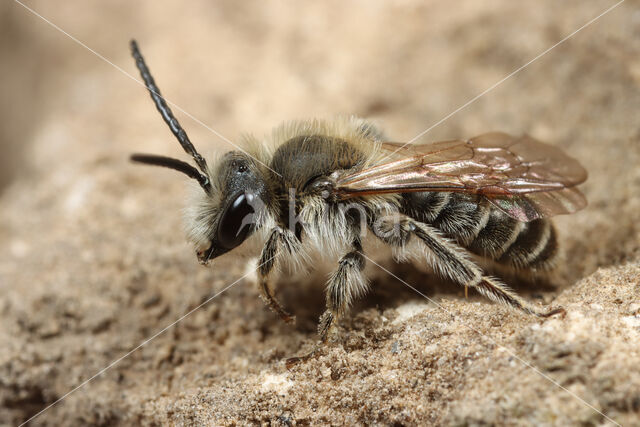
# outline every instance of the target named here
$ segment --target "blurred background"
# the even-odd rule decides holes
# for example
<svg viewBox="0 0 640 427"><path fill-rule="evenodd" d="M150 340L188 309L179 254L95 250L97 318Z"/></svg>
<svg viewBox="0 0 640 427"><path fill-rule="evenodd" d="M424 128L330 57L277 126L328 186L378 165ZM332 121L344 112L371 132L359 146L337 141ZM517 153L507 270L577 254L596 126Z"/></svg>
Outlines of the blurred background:
<svg viewBox="0 0 640 427"><path fill-rule="evenodd" d="M617 3L612 0L515 2L504 0L446 2L441 0L287 2L235 1L82 1L8 0L0 3L0 293L0 407L0 424L24 420L182 314L244 273L245 267L229 259L215 269L201 269L179 229L185 179L174 173L130 165L127 157L133 152L149 152L187 159L152 104L129 54L129 40L135 37L164 96L179 107L172 108L196 146L203 154L230 149L244 132L261 136L285 120L352 114L375 120L393 141L407 141L430 129L418 142L469 137L493 130L530 135L561 147L584 164L591 176L583 188L591 204L585 212L556 219L567 260L559 270L561 290L599 269L640 260L640 12L637 1L628 0L472 102L467 103ZM275 362L312 339L323 299L320 289L307 300L293 287L283 293L285 302L297 305L298 329L288 329L263 308L252 287L242 285L201 311L203 318L137 353L106 377L47 413L48 422L109 423L126 412L158 422L196 406L173 407L158 396L159 390L174 401L177 393L209 387L208 378L233 378L225 408L208 403L212 414L231 411L253 372L272 369ZM418 411L421 420L442 421L448 402L455 398L440 389ZM356 386L342 390L355 405L343 414L365 410ZM416 375L408 361L405 377ZM251 364L232 363L240 356ZM394 306L383 298L375 304Z"/></svg>
<svg viewBox="0 0 640 427"><path fill-rule="evenodd" d="M574 9L555 1L544 1L532 8L497 0L486 2L461 1L455 6L439 1L364 2L329 2L302 6L281 2L191 2L187 8L182 2L67 2L25 1L26 5L70 35L62 33L14 1L3 2L1 12L2 125L0 139L3 154L0 181L5 187L12 177L52 160L51 153L68 163L97 154L124 158L128 152L143 149L159 152L178 150L140 85L123 73L139 78L129 54L128 41L136 37L166 98L233 142L241 132L264 133L283 120L351 114L377 119L394 140L405 141L425 130L614 4L609 1L592 1ZM631 1L611 16L579 33L428 133L421 141L470 136L493 129L530 134L565 145L585 145L571 139L578 129L605 123L613 128L628 124L619 114L612 115L608 104L621 101L629 83L638 84L638 63L631 58L636 48L626 36L638 31L638 12ZM182 123L201 150L231 148L209 130L178 112ZM93 53L72 40L69 35L84 43ZM621 48L615 51L605 48L611 44ZM608 91L593 89L606 84ZM33 153L34 142L42 145Z"/></svg>

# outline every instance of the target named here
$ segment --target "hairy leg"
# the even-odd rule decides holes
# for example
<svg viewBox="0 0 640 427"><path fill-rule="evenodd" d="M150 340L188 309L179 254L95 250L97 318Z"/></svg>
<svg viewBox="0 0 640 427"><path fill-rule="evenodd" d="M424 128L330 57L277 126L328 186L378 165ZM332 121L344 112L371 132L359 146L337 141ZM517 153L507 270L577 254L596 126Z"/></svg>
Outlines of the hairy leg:
<svg viewBox="0 0 640 427"><path fill-rule="evenodd" d="M345 314L354 299L359 297L366 293L368 286L367 281L362 272L364 268L365 262L360 241L358 240L353 243L351 251L347 253L340 259L337 270L332 274L328 283L326 293L326 310L320 318L318 329L318 333L323 343L326 342L328 335L333 324L340 316Z"/></svg>
<svg viewBox="0 0 640 427"><path fill-rule="evenodd" d="M337 269L331 276L328 283L326 293L326 310L320 318L318 328L318 333L320 337L320 342L316 344L310 352L305 355L297 357L293 357L286 360L287 367L290 368L297 363L305 361L313 357L316 353L327 340L331 330L338 318L346 313L352 301L356 298L361 296L367 291L368 287L366 279L362 273L365 264L365 260L362 251L361 241L357 240L352 244L352 250L348 252L341 258Z"/></svg>
<svg viewBox="0 0 640 427"><path fill-rule="evenodd" d="M284 235L284 231L276 227L272 230L260 256L259 266L259 288L262 298L265 302L274 312L278 314L281 319L287 323L293 323L296 317L288 313L274 297L269 285L268 277L273 268L281 246L281 241L286 238Z"/></svg>
<svg viewBox="0 0 640 427"><path fill-rule="evenodd" d="M425 246L431 263L436 273L466 287L473 288L486 297L500 303L540 317L547 317L551 315L564 312L562 308L543 311L524 300L512 291L509 287L493 277L485 276L481 268L471 261L466 251L449 239L441 235L438 230L424 223L418 222L406 216L396 216L388 219L380 218L374 226L374 233L383 241L397 248L404 248L412 236L417 237Z"/></svg>

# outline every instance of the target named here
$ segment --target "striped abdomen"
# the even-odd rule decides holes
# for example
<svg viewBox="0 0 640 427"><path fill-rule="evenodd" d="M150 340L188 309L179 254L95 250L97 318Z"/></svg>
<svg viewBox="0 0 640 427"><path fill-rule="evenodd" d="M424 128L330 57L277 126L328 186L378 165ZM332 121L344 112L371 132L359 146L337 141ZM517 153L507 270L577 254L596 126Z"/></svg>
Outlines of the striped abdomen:
<svg viewBox="0 0 640 427"><path fill-rule="evenodd" d="M535 269L549 268L557 251L557 245L555 231L550 221L541 219L526 223L515 220L493 206L484 197L460 193L434 192L403 193L403 213L418 221L426 223L437 228L447 236L476 254L516 268Z"/></svg>

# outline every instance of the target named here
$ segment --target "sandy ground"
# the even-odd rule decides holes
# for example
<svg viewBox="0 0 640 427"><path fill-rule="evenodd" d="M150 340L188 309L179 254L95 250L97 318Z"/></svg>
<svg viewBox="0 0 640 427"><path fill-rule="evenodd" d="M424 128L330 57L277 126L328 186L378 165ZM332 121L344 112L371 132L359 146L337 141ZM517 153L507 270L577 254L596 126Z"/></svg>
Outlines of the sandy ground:
<svg viewBox="0 0 640 427"><path fill-rule="evenodd" d="M509 282L528 300L565 306L568 315L539 321L472 296L466 301L461 290L407 265L382 264L431 299L426 299L371 264L372 291L340 325L340 336L316 358L287 371L283 359L310 349L315 340L315 323L324 306L322 286L326 272L279 280L278 296L297 316L296 326L285 325L262 305L245 259L229 254L207 269L199 265L181 230L180 212L185 198L185 180L174 173L133 166L126 160L130 152L141 151L185 157L159 117L142 87L17 4L5 1L0 7L2 107L0 197L0 424L13 425L25 421L115 361L110 368L32 420L33 425L232 424L563 425L640 424L640 7L629 0L427 133L421 141L473 136L491 130L526 133L564 148L583 163L591 174L583 189L591 204L585 211L555 220L566 257L548 286ZM326 2L295 8L284 3L196 3L64 2L28 1L28 5L125 71L137 76L126 44L136 36L166 97L232 141L246 131L260 136L282 120L352 114L376 119L396 141L409 140L613 5L614 1L466 2ZM204 153L231 149L226 142L183 114L178 115L194 142ZM233 286L170 328L164 329L234 282Z"/></svg>

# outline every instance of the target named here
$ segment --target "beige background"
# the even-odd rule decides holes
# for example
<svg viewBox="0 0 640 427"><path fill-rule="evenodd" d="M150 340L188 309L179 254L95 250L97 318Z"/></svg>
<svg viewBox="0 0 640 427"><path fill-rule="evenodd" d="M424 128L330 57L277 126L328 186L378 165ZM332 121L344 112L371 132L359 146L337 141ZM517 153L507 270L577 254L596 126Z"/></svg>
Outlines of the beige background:
<svg viewBox="0 0 640 427"><path fill-rule="evenodd" d="M0 424L15 424L30 417L247 272L246 261L231 254L209 269L199 266L180 229L185 180L174 173L132 166L126 159L133 150L185 157L142 88L113 65L138 78L128 47L129 38L136 37L165 97L233 142L245 131L260 136L285 119L354 114L376 120L395 141L409 140L613 5L614 1L459 1L395 2L368 1L307 3L271 2L63 2L30 1L26 4L114 64L108 64L13 1L0 4L0 87L2 91L0 150ZM540 321L499 307L473 295L466 301L460 289L407 266L391 267L397 275L443 306L446 312L371 265L373 291L341 325L341 337L314 360L288 371L282 360L311 348L316 322L323 308L323 273L312 273L308 279L281 280L278 293L299 320L295 326L284 325L264 307L248 277L37 418L35 424L271 423L275 425L363 423L444 424L597 424L608 421L599 411L625 425L637 420L640 410L640 121L640 8L629 0L438 126L420 141L472 136L490 130L526 133L564 148L586 166L591 176L583 188L591 204L585 211L556 220L566 257L549 287L510 281L530 301L564 305L568 316ZM180 112L178 118L203 153L230 149L229 144Z"/></svg>

